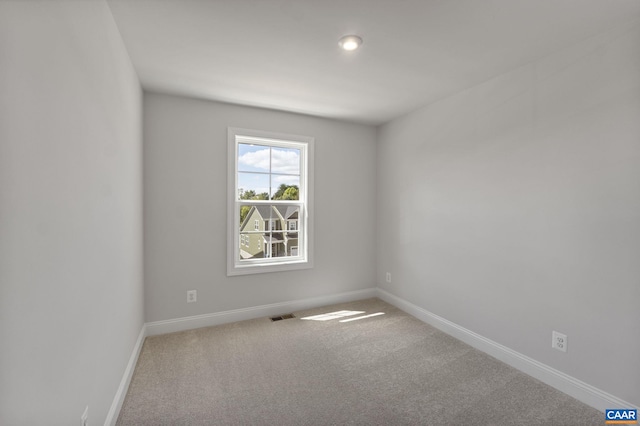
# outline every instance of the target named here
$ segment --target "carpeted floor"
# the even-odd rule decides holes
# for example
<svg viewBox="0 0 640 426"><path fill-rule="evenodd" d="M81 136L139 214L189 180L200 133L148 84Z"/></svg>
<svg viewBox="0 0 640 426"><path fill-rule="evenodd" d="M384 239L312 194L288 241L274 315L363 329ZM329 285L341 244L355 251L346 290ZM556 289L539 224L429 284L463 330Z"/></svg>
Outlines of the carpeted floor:
<svg viewBox="0 0 640 426"><path fill-rule="evenodd" d="M295 318L273 322L265 318L146 338L117 425L555 425L604 425L603 414L412 317L379 299L366 300L297 312ZM365 313L320 321L300 318L343 310L360 311ZM385 314L347 322L339 321L379 312Z"/></svg>

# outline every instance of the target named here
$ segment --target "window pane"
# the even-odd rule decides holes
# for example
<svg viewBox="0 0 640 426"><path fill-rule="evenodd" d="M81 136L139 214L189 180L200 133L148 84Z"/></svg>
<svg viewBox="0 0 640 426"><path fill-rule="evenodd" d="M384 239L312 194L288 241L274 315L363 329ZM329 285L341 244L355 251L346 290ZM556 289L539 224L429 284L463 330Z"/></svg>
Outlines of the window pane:
<svg viewBox="0 0 640 426"><path fill-rule="evenodd" d="M269 175L238 172L238 199L259 200L264 200L269 199L270 188Z"/></svg>
<svg viewBox="0 0 640 426"><path fill-rule="evenodd" d="M252 205L243 205L239 206L239 211L236 212L239 214L240 234L249 234L253 232L269 230L265 226L268 221L272 218L272 209L270 205L257 204Z"/></svg>
<svg viewBox="0 0 640 426"><path fill-rule="evenodd" d="M300 180L299 176L280 175L274 174L272 177L272 199L277 200L299 200L299 194Z"/></svg>
<svg viewBox="0 0 640 426"><path fill-rule="evenodd" d="M271 172L275 173L289 174L300 175L300 149L273 147L271 155Z"/></svg>
<svg viewBox="0 0 640 426"><path fill-rule="evenodd" d="M270 172L270 147L267 147L259 145L244 144L240 143L238 146L238 154L237 169L238 171L261 172Z"/></svg>
<svg viewBox="0 0 640 426"><path fill-rule="evenodd" d="M298 246L299 218L300 207L295 205L263 205L255 204L251 205L240 206L240 234L239 257L241 261L251 259L299 256Z"/></svg>
<svg viewBox="0 0 640 426"><path fill-rule="evenodd" d="M279 256L298 256L298 238L300 210L299 206L291 205L278 205L274 207L277 211L277 215L280 219L278 236L281 241Z"/></svg>

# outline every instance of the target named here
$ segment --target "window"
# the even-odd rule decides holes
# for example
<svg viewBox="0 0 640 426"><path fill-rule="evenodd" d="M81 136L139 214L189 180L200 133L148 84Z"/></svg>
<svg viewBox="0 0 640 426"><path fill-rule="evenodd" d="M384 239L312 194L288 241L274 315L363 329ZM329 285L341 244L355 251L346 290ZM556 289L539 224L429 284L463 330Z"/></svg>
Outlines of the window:
<svg viewBox="0 0 640 426"><path fill-rule="evenodd" d="M228 234L227 275L235 275L312 268L313 194L313 138L234 128L228 129ZM254 247L252 241L258 242ZM246 242L246 248L241 248Z"/></svg>

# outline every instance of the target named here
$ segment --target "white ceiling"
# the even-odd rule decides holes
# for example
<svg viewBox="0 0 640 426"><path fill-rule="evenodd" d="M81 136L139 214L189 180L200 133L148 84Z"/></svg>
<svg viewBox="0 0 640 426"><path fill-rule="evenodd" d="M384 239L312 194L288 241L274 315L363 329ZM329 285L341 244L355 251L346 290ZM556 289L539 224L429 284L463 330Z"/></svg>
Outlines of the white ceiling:
<svg viewBox="0 0 640 426"><path fill-rule="evenodd" d="M640 18L640 0L238 0L108 0L109 5L143 86L147 90L187 95L200 98L283 110L370 124L379 124L498 75L619 24ZM355 52L340 51L337 39L351 32L364 38L364 45Z"/></svg>

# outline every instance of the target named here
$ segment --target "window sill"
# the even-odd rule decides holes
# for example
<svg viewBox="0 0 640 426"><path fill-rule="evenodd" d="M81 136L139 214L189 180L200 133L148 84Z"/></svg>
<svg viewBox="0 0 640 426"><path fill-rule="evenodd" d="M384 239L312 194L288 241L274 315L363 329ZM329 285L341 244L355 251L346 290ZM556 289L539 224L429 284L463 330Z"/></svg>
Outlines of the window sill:
<svg viewBox="0 0 640 426"><path fill-rule="evenodd" d="M234 276L254 274L276 272L281 272L298 270L309 269L313 268L313 263L307 259L308 260L301 260L284 262L261 264L232 265L228 265L227 272L227 276Z"/></svg>

